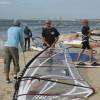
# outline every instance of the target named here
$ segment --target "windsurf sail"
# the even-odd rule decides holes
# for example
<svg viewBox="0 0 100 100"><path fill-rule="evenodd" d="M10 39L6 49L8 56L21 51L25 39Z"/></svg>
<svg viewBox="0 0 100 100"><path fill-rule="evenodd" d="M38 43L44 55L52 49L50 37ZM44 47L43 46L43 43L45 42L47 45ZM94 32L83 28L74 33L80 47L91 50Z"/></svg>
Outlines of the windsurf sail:
<svg viewBox="0 0 100 100"><path fill-rule="evenodd" d="M46 48L45 50L41 52L27 64L25 68L20 76L17 81L15 87L15 92L13 98L13 100L80 100L86 98L94 93L94 89L83 79L79 73L78 69L75 67L70 56L68 49L54 48L56 49Z"/></svg>

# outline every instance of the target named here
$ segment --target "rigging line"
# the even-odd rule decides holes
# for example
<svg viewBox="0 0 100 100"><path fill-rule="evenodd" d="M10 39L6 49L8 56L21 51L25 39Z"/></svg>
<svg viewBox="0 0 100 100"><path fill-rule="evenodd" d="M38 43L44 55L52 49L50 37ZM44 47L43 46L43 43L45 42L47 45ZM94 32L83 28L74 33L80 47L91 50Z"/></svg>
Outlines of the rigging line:
<svg viewBox="0 0 100 100"><path fill-rule="evenodd" d="M46 57L36 57L39 59L45 59L49 57L44 56ZM61 54L59 55L65 55L62 53L52 53L55 54L59 54L57 55ZM56 59L55 57L55 60L61 60L62 58L57 59L59 58ZM54 59L52 56L51 59ZM68 58L70 58L69 56ZM67 53L66 52L66 54L67 54Z"/></svg>
<svg viewBox="0 0 100 100"><path fill-rule="evenodd" d="M22 94L18 95L19 98L19 96L28 95L32 95L36 96L34 95L45 96L60 96L62 94L60 93L56 94L58 93L53 94L47 93L49 94L42 94L36 93L32 92L34 93Z"/></svg>
<svg viewBox="0 0 100 100"><path fill-rule="evenodd" d="M49 66L43 65L45 66L35 66L27 68L29 69L33 69L38 67L43 68L49 68L47 67L56 68L63 68L67 69L67 66L63 66L62 64L62 66L56 65L47 65ZM100 65L96 66L86 65L76 65L72 67L70 65L70 68L100 68ZM72 64L74 63L69 63Z"/></svg>
<svg viewBox="0 0 100 100"><path fill-rule="evenodd" d="M76 68L80 68L91 69L96 68L100 68L100 66L92 66L94 67L90 66L91 67L83 66L79 67L81 66L75 66Z"/></svg>
<svg viewBox="0 0 100 100"><path fill-rule="evenodd" d="M53 79L64 80L75 80L84 81L86 80L81 79L77 79L76 77L76 79L69 77L65 77L67 78L61 77L63 78L54 78ZM52 79L52 78L45 78L48 79ZM44 75L40 75L38 76L42 76ZM55 76L57 75L53 75L51 76ZM25 81L27 80L23 80L21 81ZM28 76L27 75L27 77L28 77Z"/></svg>
<svg viewBox="0 0 100 100"><path fill-rule="evenodd" d="M90 87L79 85L68 83L59 81L53 80L46 78L42 78L34 76L30 77L24 77L21 79L31 80L36 79L40 81L41 80L53 82L57 83L62 84L73 86L86 88L92 89L92 87Z"/></svg>

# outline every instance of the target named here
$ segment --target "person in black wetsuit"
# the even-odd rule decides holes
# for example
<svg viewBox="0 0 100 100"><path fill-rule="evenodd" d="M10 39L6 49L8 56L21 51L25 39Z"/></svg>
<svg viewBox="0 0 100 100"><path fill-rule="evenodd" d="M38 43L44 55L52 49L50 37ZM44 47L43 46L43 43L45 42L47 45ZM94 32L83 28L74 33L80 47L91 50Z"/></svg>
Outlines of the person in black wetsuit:
<svg viewBox="0 0 100 100"><path fill-rule="evenodd" d="M79 61L81 55L84 51L86 49L90 50L89 51L90 62L92 62L92 58L93 54L92 53L92 49L90 45L89 40L91 34L90 29L88 23L89 23L87 19L85 19L81 22L83 23L82 32L82 46L77 58L77 61Z"/></svg>
<svg viewBox="0 0 100 100"><path fill-rule="evenodd" d="M45 22L45 26L42 30L42 33L43 45L49 47L55 47L55 45L57 42L59 38L60 33L57 31L57 29L52 26L52 22L50 20L46 20Z"/></svg>
<svg viewBox="0 0 100 100"><path fill-rule="evenodd" d="M30 29L29 29L27 25L26 25L24 30L24 34L25 44L25 52L26 50L27 42L28 44L28 50L30 50L30 38L32 37L32 33Z"/></svg>

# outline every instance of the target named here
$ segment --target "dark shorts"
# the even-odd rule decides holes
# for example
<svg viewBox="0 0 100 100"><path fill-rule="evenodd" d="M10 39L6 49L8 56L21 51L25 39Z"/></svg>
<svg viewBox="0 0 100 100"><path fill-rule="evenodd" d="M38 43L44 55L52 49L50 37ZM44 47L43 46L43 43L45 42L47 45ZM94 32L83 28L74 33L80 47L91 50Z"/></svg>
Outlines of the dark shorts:
<svg viewBox="0 0 100 100"><path fill-rule="evenodd" d="M10 68L11 60L13 60L14 66L14 73L15 73L19 72L20 68L19 70L19 56L18 49L13 47L5 47L5 56L4 63L5 67L4 65L4 71L5 73L9 73L10 72Z"/></svg>
<svg viewBox="0 0 100 100"><path fill-rule="evenodd" d="M82 42L82 49L91 49L90 45L88 41L84 42Z"/></svg>

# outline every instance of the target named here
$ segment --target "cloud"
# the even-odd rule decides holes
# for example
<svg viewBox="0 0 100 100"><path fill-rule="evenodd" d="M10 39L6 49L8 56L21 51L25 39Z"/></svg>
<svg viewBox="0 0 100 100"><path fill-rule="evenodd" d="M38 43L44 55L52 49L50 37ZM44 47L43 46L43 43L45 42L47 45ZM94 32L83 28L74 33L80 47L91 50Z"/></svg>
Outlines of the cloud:
<svg viewBox="0 0 100 100"><path fill-rule="evenodd" d="M0 5L8 5L12 3L9 1L0 1Z"/></svg>

